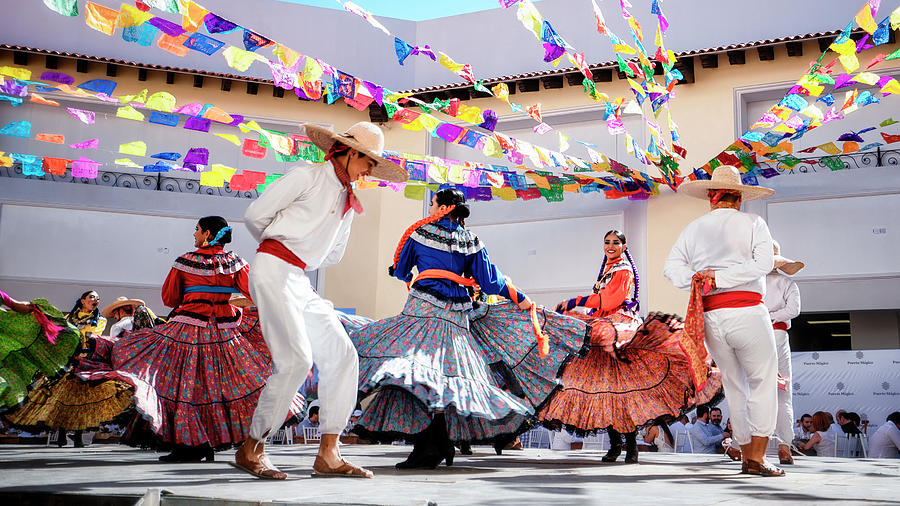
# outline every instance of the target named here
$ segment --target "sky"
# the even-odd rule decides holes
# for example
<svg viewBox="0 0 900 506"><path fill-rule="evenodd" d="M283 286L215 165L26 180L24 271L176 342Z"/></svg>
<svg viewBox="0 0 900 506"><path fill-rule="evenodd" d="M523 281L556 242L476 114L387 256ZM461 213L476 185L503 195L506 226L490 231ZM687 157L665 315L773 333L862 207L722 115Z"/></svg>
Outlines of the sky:
<svg viewBox="0 0 900 506"><path fill-rule="evenodd" d="M389 17L414 21L420 21L490 9L500 8L497 0L432 0L428 1L418 0L355 0L354 3L367 10L377 17ZM335 0L279 0L285 2L343 10L342 5Z"/></svg>

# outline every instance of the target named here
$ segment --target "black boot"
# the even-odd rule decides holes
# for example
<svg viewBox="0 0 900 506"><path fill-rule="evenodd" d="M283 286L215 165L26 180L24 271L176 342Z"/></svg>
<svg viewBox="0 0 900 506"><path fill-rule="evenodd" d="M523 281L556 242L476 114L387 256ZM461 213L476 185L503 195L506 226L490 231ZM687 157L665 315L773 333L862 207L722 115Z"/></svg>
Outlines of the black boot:
<svg viewBox="0 0 900 506"><path fill-rule="evenodd" d="M465 455L473 455L470 442L466 441L462 441L464 442L460 442L460 454Z"/></svg>
<svg viewBox="0 0 900 506"><path fill-rule="evenodd" d="M621 453L622 449L622 441L621 434L612 428L610 426L607 430L610 442L610 448L605 456L600 459L604 462L615 462Z"/></svg>
<svg viewBox="0 0 900 506"><path fill-rule="evenodd" d="M206 458L210 461L214 458L212 455L212 449L208 448L209 455L207 457L207 453L206 449L177 445L169 455L160 456L158 460L165 463L196 463Z"/></svg>
<svg viewBox="0 0 900 506"><path fill-rule="evenodd" d="M627 464L634 464L638 463L638 453L636 441L636 430L628 433L624 434L625 438L626 451L625 462Z"/></svg>
<svg viewBox="0 0 900 506"><path fill-rule="evenodd" d="M74 442L74 448L84 448L85 446L83 440L83 430L77 430L73 432L73 436L72 438Z"/></svg>
<svg viewBox="0 0 900 506"><path fill-rule="evenodd" d="M410 469L435 468L440 462L436 464L432 464L432 460L440 454L434 446L431 435L433 431L433 422L426 430L412 438L414 446L412 451L409 455L406 460L395 464L395 468L400 469Z"/></svg>
<svg viewBox="0 0 900 506"><path fill-rule="evenodd" d="M494 438L492 445L497 455L502 455L502 450L515 440L517 436L514 434L504 434L498 436Z"/></svg>
<svg viewBox="0 0 900 506"><path fill-rule="evenodd" d="M67 445L67 432L65 428L60 428L58 432L58 437L57 446L61 448Z"/></svg>
<svg viewBox="0 0 900 506"><path fill-rule="evenodd" d="M445 460L447 466L452 466L455 455L455 447L449 438L449 434L444 413L436 413L433 419L432 425L433 429L431 435L434 446L442 457L436 462L435 467L439 466L441 461Z"/></svg>

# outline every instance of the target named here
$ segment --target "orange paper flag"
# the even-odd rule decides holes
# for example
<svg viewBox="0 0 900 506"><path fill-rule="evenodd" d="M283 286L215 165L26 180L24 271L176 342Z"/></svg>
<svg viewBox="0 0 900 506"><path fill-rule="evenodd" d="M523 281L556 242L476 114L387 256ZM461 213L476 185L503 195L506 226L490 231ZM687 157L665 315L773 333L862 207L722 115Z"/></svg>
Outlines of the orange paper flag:
<svg viewBox="0 0 900 506"><path fill-rule="evenodd" d="M158 47L178 56L184 56L189 52L189 48L183 46L184 41L189 37L186 33L176 37L173 37L164 33L157 43Z"/></svg>
<svg viewBox="0 0 900 506"><path fill-rule="evenodd" d="M88 1L85 6L85 21L88 26L107 35L113 35L115 31L119 13L117 10L113 9Z"/></svg>
<svg viewBox="0 0 900 506"><path fill-rule="evenodd" d="M64 144L65 140L64 135L54 134L48 134L40 133L36 135L36 140L40 141L60 144Z"/></svg>
<svg viewBox="0 0 900 506"><path fill-rule="evenodd" d="M52 100L46 99L40 95L36 93L32 93L30 99L31 102L33 102L45 105L57 106L61 105L57 102Z"/></svg>
<svg viewBox="0 0 900 506"><path fill-rule="evenodd" d="M63 176L66 172L67 165L71 160L61 158L43 157L42 167L45 172L55 175Z"/></svg>

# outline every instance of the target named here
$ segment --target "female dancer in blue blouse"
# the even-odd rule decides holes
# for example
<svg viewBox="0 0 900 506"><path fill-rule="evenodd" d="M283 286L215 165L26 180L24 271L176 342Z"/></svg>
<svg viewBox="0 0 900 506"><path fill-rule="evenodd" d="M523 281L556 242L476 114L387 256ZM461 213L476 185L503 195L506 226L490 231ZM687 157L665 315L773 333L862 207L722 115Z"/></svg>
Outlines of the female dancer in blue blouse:
<svg viewBox="0 0 900 506"><path fill-rule="evenodd" d="M343 320L359 354L361 396L374 396L359 421L356 432L383 442L401 438L415 443L408 460L397 464L398 469L435 468L445 459L450 466L454 455L453 442L503 443L516 434L538 406L558 387L557 371L584 344L587 328L581 321L541 309L539 315L531 300L515 288L492 263L480 239L463 225L470 212L461 191L452 187L434 194L430 216L411 226L400 242L390 274L412 285L402 314L376 322L351 317ZM483 293L500 295L510 300L474 309L468 288L477 284ZM419 275L413 278L412 268L418 268Z"/></svg>

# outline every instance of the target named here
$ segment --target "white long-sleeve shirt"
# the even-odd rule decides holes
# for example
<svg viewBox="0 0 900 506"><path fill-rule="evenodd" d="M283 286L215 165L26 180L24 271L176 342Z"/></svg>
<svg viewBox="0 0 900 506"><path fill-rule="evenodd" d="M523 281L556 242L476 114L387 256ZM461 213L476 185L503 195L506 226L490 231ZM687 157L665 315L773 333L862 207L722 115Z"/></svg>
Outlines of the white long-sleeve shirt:
<svg viewBox="0 0 900 506"><path fill-rule="evenodd" d="M786 275L773 269L766 277L766 292L764 298L764 303L769 311L770 319L774 322L784 322L789 329L791 325L791 320L799 315L801 311L801 305L799 288L793 280Z"/></svg>
<svg viewBox="0 0 900 506"><path fill-rule="evenodd" d="M897 458L900 454L900 430L895 423L887 421L877 429L869 439L868 458Z"/></svg>
<svg viewBox="0 0 900 506"><path fill-rule="evenodd" d="M710 293L733 291L748 291L765 294L765 275L772 270L774 263L773 242L767 225L759 216L728 208L714 209L690 223L682 232L672 249L664 267L664 275L675 287L689 290L694 273L710 269L714 270L717 288Z"/></svg>
<svg viewBox="0 0 900 506"><path fill-rule="evenodd" d="M294 167L282 177L268 185L264 193L248 207L244 217L246 226L255 239L260 242L266 239L278 240L306 264L306 270L310 271L338 263L344 255L355 211L351 209L344 217L346 190L338 179L330 162L322 164L308 164Z"/></svg>

